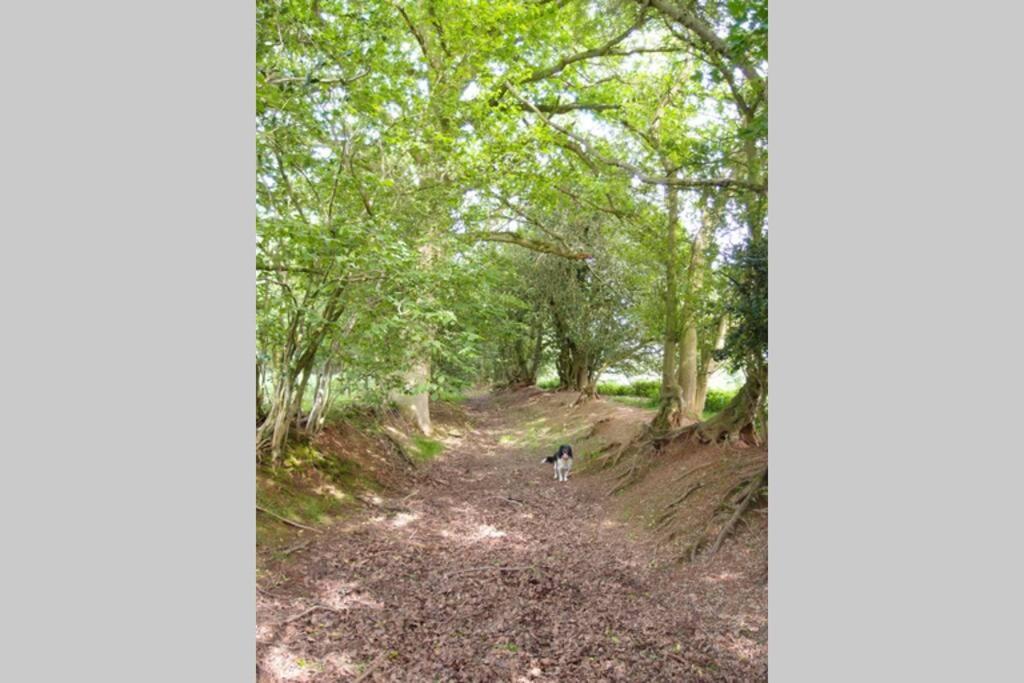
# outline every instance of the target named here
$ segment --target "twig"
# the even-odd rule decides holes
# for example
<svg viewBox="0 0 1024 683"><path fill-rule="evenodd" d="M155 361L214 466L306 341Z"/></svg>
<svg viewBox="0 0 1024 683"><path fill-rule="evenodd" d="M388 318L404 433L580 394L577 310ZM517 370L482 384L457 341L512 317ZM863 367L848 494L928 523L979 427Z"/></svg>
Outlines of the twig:
<svg viewBox="0 0 1024 683"><path fill-rule="evenodd" d="M312 538L308 540L290 547L282 551L282 554L286 556L307 546L312 542Z"/></svg>
<svg viewBox="0 0 1024 683"><path fill-rule="evenodd" d="M531 506L532 504L524 500L519 499L508 496L495 495L491 497L501 500L503 500L524 506Z"/></svg>
<svg viewBox="0 0 1024 683"><path fill-rule="evenodd" d="M387 651L382 651L373 661L354 681L354 683L358 683L366 678L383 660Z"/></svg>
<svg viewBox="0 0 1024 683"><path fill-rule="evenodd" d="M318 529L306 526L288 519L257 505L256 508L259 511L269 515L291 526L311 531L315 533L321 533Z"/></svg>
<svg viewBox="0 0 1024 683"><path fill-rule="evenodd" d="M262 588L257 585L257 591L262 594L274 598L284 600L290 600L290 597L271 592Z"/></svg>
<svg viewBox="0 0 1024 683"><path fill-rule="evenodd" d="M304 617L317 610L321 609L340 614L340 611L327 605L317 604L300 613L279 623L286 624L295 621Z"/></svg>
<svg viewBox="0 0 1024 683"><path fill-rule="evenodd" d="M469 573L485 571L523 571L535 568L531 565L528 566L496 566L474 567L448 574L448 578Z"/></svg>

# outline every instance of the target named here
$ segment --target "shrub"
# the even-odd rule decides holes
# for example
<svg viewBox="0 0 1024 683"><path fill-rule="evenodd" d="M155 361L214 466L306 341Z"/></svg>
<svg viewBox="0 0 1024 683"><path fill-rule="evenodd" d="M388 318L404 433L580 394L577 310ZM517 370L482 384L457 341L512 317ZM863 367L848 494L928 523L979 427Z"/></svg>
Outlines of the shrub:
<svg viewBox="0 0 1024 683"><path fill-rule="evenodd" d="M642 396L653 399L659 398L661 390L661 384L660 380L637 380L631 384L633 395Z"/></svg>
<svg viewBox="0 0 1024 683"><path fill-rule="evenodd" d="M598 393L602 395L613 396L633 396L631 385L615 383L613 382L602 382L598 384L597 389Z"/></svg>
<svg viewBox="0 0 1024 683"><path fill-rule="evenodd" d="M704 409L706 413L714 414L722 410L733 398L737 392L735 391L726 391L713 389L709 389L707 395Z"/></svg>
<svg viewBox="0 0 1024 683"><path fill-rule="evenodd" d="M628 384L624 384L615 382L609 382L599 383L597 388L599 394L611 396L627 396L640 397L650 399L657 399L660 395L660 381L656 380L638 380Z"/></svg>

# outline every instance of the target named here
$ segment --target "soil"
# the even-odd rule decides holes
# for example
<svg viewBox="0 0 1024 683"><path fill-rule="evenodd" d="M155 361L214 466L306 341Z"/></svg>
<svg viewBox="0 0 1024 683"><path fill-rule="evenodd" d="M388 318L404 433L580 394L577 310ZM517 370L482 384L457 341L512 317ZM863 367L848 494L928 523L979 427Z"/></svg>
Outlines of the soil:
<svg viewBox="0 0 1024 683"><path fill-rule="evenodd" d="M767 589L762 552L766 550L766 516L758 515L709 562L680 563L665 554L663 542L623 516L623 504L608 497L601 475L581 474L577 466L566 483L555 482L551 466L539 463L561 443L579 444L625 440L650 416L648 411L596 400L571 409L573 396L533 391L474 397L467 403L460 427L443 438L446 454L421 468L406 492L373 502L375 506L317 534L298 532L296 543L309 542L261 577L257 602L257 656L260 681L767 681Z"/></svg>

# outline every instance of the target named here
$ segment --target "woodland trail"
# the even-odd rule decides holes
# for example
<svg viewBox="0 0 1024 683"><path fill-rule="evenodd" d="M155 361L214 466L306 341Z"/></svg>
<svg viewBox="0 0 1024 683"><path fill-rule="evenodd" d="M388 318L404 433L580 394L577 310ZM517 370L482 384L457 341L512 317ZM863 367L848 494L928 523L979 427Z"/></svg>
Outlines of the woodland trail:
<svg viewBox="0 0 1024 683"><path fill-rule="evenodd" d="M328 530L296 555L288 580L277 586L261 586L257 604L260 681L613 681L766 680L765 633L752 634L721 610L724 589L711 578L680 568L654 568L650 547L631 539L625 528L607 515L600 497L571 478L566 484L554 481L551 467L538 462L559 444L533 448L504 439L517 416L495 406L492 396L472 399L466 408L472 425L443 457L426 467L418 486L403 498L384 500L382 510Z"/></svg>

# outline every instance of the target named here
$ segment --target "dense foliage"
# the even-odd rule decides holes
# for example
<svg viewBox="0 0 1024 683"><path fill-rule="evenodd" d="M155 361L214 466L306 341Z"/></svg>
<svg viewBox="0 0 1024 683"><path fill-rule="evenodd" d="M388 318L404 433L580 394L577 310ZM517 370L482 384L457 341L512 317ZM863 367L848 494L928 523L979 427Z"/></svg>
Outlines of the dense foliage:
<svg viewBox="0 0 1024 683"><path fill-rule="evenodd" d="M764 0L685 2L677 0L538 0L534 1L258 0L257 9L258 444L275 458L294 430L318 430L330 402L342 394L370 402L399 401L429 431L429 408L413 399L478 383L532 384L545 367L557 371L560 386L592 395L604 371L662 371L663 424L704 407L708 375L720 358L739 368L766 362L766 290L761 284L766 254L767 12Z"/></svg>

